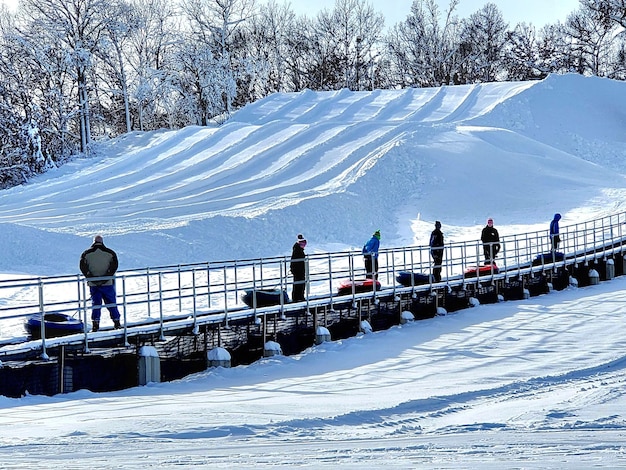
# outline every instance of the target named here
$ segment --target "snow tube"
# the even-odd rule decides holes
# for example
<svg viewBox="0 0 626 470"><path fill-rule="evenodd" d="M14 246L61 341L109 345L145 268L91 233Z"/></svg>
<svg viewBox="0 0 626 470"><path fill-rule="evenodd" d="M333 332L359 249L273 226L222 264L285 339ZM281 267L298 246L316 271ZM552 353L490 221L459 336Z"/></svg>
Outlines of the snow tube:
<svg viewBox="0 0 626 470"><path fill-rule="evenodd" d="M59 337L84 332L84 325L82 321L66 314L56 313L45 313L44 318L45 338ZM28 318L25 327L32 339L41 339L41 314L34 314Z"/></svg>
<svg viewBox="0 0 626 470"><path fill-rule="evenodd" d="M481 277L485 276L489 276L493 274L498 274L499 270L495 263L476 267L471 267L465 270L464 278L471 278L479 276Z"/></svg>
<svg viewBox="0 0 626 470"><path fill-rule="evenodd" d="M396 277L397 282L406 287L416 286L431 283L431 276L426 274L409 272L407 271L401 271Z"/></svg>
<svg viewBox="0 0 626 470"><path fill-rule="evenodd" d="M540 266L540 265L553 263L559 261L563 261L565 257L564 253L560 252L549 252L547 253L540 254L535 257L532 263L533 266Z"/></svg>
<svg viewBox="0 0 626 470"><path fill-rule="evenodd" d="M374 281L371 279L367 279L363 280L353 280L355 281L348 280L341 282L338 288L338 295L348 295L353 293L353 285L354 287L354 293L372 292L374 289ZM381 286L380 282L376 280L376 291L381 290Z"/></svg>
<svg viewBox="0 0 626 470"><path fill-rule="evenodd" d="M286 291L278 289L261 289L255 290L251 289L245 291L241 298L246 305L250 307L254 307L254 297L256 297L256 307L267 307L281 304L281 295L283 300L283 304L289 303L290 300Z"/></svg>

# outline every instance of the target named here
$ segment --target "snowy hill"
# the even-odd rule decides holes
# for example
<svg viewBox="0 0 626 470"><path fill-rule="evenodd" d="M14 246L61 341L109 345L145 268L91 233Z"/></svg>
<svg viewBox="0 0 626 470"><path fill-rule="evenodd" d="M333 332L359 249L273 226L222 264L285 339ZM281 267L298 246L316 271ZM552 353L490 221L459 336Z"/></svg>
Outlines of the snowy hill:
<svg viewBox="0 0 626 470"><path fill-rule="evenodd" d="M435 219L441 219L447 240L476 239L486 217L493 216L501 235L546 227L555 210L563 214L562 226L624 209L626 83L573 76L552 76L541 82L392 91L277 94L243 109L221 128L188 128L180 131L133 134L102 144L97 157L73 162L22 187L0 192L0 273L77 273L78 256L99 230L120 256L122 269L193 261L288 253L296 233L302 230L310 240L307 251L360 247L376 227L383 231L383 245L424 243ZM271 356L248 366L210 369L171 383L156 383L112 393L75 392L49 397L0 398L2 468L177 468L293 468L556 469L625 468L626 342L623 332L626 297L625 275L593 286L568 289L527 299L479 306L443 316L311 347L296 356ZM14 302L22 294L12 289L4 298Z"/></svg>
<svg viewBox="0 0 626 470"><path fill-rule="evenodd" d="M476 237L487 215L494 217L502 235L526 228L543 228L557 211L564 215L563 225L624 208L626 158L623 125L626 121L626 83L572 75L550 77L540 82L500 83L426 89L280 93L243 108L221 127L130 134L100 145L96 156L76 161L36 179L29 184L0 192L0 243L5 249L0 271L39 275L76 273L78 256L96 232L104 234L107 244L119 252L122 269L180 263L288 254L296 233L303 232L309 237L309 252L360 247L374 230L381 229L385 246L425 243L434 219L442 220L448 241Z"/></svg>

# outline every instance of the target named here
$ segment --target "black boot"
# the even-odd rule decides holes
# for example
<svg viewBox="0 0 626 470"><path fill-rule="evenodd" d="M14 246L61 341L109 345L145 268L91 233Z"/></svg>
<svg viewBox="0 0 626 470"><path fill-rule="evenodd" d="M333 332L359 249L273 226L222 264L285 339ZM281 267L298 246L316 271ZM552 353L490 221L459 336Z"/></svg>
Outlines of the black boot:
<svg viewBox="0 0 626 470"><path fill-rule="evenodd" d="M92 330L93 332L97 332L99 329L99 321L94 320L93 323Z"/></svg>
<svg viewBox="0 0 626 470"><path fill-rule="evenodd" d="M114 328L116 329L120 329L121 327L120 321L118 320L114 320Z"/></svg>

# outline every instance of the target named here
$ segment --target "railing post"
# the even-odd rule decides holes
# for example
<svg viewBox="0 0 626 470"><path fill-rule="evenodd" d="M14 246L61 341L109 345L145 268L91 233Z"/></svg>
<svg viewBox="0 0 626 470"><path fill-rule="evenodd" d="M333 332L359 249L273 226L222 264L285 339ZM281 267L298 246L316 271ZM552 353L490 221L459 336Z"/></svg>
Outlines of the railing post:
<svg viewBox="0 0 626 470"><path fill-rule="evenodd" d="M128 341L127 318L127 301L126 280L126 276L122 274L121 280L122 278L122 302L123 322L124 340L126 348L130 346Z"/></svg>
<svg viewBox="0 0 626 470"><path fill-rule="evenodd" d="M150 268L146 268L146 276L147 296L147 309L148 317L151 318L151 293L150 272Z"/></svg>
<svg viewBox="0 0 626 470"><path fill-rule="evenodd" d="M332 258L329 253L328 256L328 262L329 284L329 299L330 305L329 307L331 312L334 311L333 302L333 290L332 285L333 281L332 266ZM323 326L327 326L327 324L326 315L325 318L325 325Z"/></svg>
<svg viewBox="0 0 626 470"><path fill-rule="evenodd" d="M179 303L178 301L179 309L179 313L182 312L182 281L181 266L182 265L178 264L177 269L178 290L179 294L178 297Z"/></svg>
<svg viewBox="0 0 626 470"><path fill-rule="evenodd" d="M163 313L163 306L162 283L162 272L159 272L158 277L159 300L159 311L160 333L160 340L163 341L165 340L164 330Z"/></svg>
<svg viewBox="0 0 626 470"><path fill-rule="evenodd" d="M235 296L235 302L239 294L238 279L238 275L237 260L235 260L234 263L233 267L234 273Z"/></svg>
<svg viewBox="0 0 626 470"><path fill-rule="evenodd" d="M603 257L603 261L605 261L606 263L607 258L606 254L606 250L604 249L606 246L605 230L605 226L604 224L605 218L603 218L602 221L602 237Z"/></svg>
<svg viewBox="0 0 626 470"><path fill-rule="evenodd" d="M355 295L356 294L355 289L355 281L356 283L354 268L354 254L350 252L349 257L349 277L351 280L352 303L353 308L357 307L356 306Z"/></svg>
<svg viewBox="0 0 626 470"><path fill-rule="evenodd" d="M395 275L396 270L395 265L395 254L392 250L391 262L392 266L391 276L392 274L393 284L393 292L394 298L397 302L399 300L396 294L396 284L395 279L396 273ZM404 248L402 252L403 254L403 258L404 260L406 256L406 252ZM412 274L411 277L413 277Z"/></svg>
<svg viewBox="0 0 626 470"><path fill-rule="evenodd" d="M191 302L194 314L195 316L196 311L198 308L198 295L196 291L196 268L192 268L191 271Z"/></svg>
<svg viewBox="0 0 626 470"><path fill-rule="evenodd" d="M256 285L256 266L253 262L252 267L252 282L253 286L252 293L252 307L254 311L255 319L256 317L257 304Z"/></svg>
<svg viewBox="0 0 626 470"><path fill-rule="evenodd" d="M209 310L211 307L211 291L210 270L210 262L206 263L207 283L207 306Z"/></svg>
<svg viewBox="0 0 626 470"><path fill-rule="evenodd" d="M78 273L76 276L77 288L77 297L78 301L77 302L78 306L77 309L79 313L79 318L83 323L86 327L86 318L82 317L86 317L85 312L81 309L82 305L81 304L82 300L81 291L81 283L80 281L81 277Z"/></svg>
<svg viewBox="0 0 626 470"><path fill-rule="evenodd" d="M45 325L45 306L43 290L43 282L41 278L38 278L39 305L39 310L41 318L41 333L42 349L41 358L45 360L49 360L49 357L46 351Z"/></svg>
<svg viewBox="0 0 626 470"><path fill-rule="evenodd" d="M286 271L287 273L286 264L286 258L283 258L279 263L279 291L280 295L279 296L280 314L281 318L285 319L284 308L284 300L283 291L287 291L287 286ZM307 281L305 275L305 282ZM307 304L308 302L308 295L307 297Z"/></svg>
<svg viewBox="0 0 626 470"><path fill-rule="evenodd" d="M227 268L225 264L223 267L223 279L224 301L224 319L225 327L228 328L228 291L227 272ZM235 287L235 301L237 300L236 297L237 293L236 286ZM236 267L235 269L235 278L236 276ZM218 331L219 333L219 328Z"/></svg>
<svg viewBox="0 0 626 470"><path fill-rule="evenodd" d="M192 307L194 323L194 327L193 330L196 331L197 327L196 320L197 312L197 308L196 285L196 269L192 267Z"/></svg>
<svg viewBox="0 0 626 470"><path fill-rule="evenodd" d="M87 314L88 310L87 304L88 298L86 293L87 291L87 282L85 278L81 283L83 297L82 298L83 309L84 315L84 343L85 341L84 350L85 354L90 352L88 344L87 318Z"/></svg>

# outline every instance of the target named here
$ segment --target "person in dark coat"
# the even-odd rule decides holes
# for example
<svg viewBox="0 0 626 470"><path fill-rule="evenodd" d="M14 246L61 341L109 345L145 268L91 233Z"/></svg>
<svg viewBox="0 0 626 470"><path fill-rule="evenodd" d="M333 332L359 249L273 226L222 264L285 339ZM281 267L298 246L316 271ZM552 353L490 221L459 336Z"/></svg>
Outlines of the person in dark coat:
<svg viewBox="0 0 626 470"><path fill-rule="evenodd" d="M485 264L493 263L496 257L500 250L499 238L499 234L497 230L493 225L493 219L488 217L487 221L487 225L483 229L481 235L481 240L483 243L483 248L485 260Z"/></svg>
<svg viewBox="0 0 626 470"><path fill-rule="evenodd" d="M379 230L377 230L363 247L362 253L364 257L364 261L366 272L366 278L371 279L377 279L379 266L378 261L378 254L380 243L380 239L381 235Z"/></svg>
<svg viewBox="0 0 626 470"><path fill-rule="evenodd" d="M294 280L292 290L292 302L299 302L305 300L306 276L306 255L304 250L307 244L306 240L302 234L298 234L297 239L292 248L292 254L290 264L290 270L293 275Z"/></svg>
<svg viewBox="0 0 626 470"><path fill-rule="evenodd" d="M444 250L444 236L441 230L441 221L435 221L435 229L431 233L429 244L431 256L432 256L434 265L433 270L433 277L435 282L440 282L441 280L442 263Z"/></svg>
<svg viewBox="0 0 626 470"><path fill-rule="evenodd" d="M560 242L559 227L559 222L562 216L558 213L556 213L553 218L550 224L550 228L549 230L551 242L552 250L557 250Z"/></svg>
<svg viewBox="0 0 626 470"><path fill-rule="evenodd" d="M82 273L88 281L92 302L92 312L91 316L94 332L99 330L101 313L101 307L103 300L106 305L112 320L116 329L121 328L120 319L120 313L116 305L116 296L115 285L113 277L118 268L118 259L116 253L111 249L105 246L101 235L96 235L90 248L84 251L81 256L79 266ZM93 278L100 278L103 277L109 277L109 279L90 280Z"/></svg>

